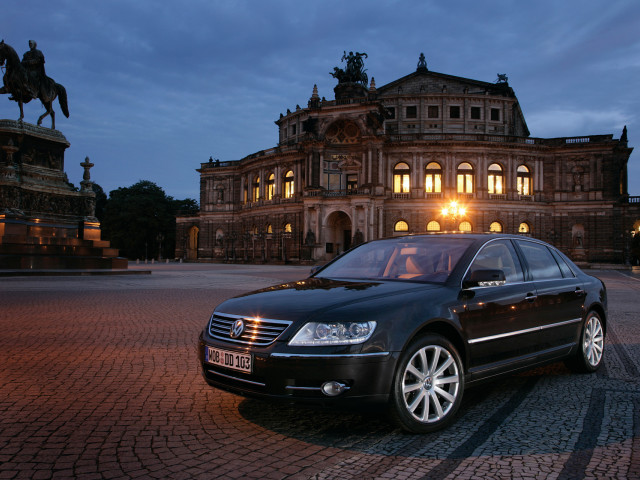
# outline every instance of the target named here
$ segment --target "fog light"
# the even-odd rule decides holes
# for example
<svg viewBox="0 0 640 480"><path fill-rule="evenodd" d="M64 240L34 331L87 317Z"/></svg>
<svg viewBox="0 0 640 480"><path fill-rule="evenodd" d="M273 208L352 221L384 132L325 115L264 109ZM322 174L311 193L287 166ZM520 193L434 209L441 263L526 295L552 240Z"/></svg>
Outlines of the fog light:
<svg viewBox="0 0 640 480"><path fill-rule="evenodd" d="M339 395L350 388L346 385L336 381L328 381L322 385L321 389L324 394L328 396L335 396Z"/></svg>

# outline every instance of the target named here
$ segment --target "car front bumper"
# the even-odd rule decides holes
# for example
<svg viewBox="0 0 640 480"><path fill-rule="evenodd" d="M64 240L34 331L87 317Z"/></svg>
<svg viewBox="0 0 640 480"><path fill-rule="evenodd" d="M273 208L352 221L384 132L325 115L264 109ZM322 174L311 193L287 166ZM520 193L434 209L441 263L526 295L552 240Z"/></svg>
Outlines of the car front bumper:
<svg viewBox="0 0 640 480"><path fill-rule="evenodd" d="M313 347L293 351L284 344L277 342L269 347L256 349L231 345L200 335L198 353L203 376L209 385L238 395L281 400L320 403L330 402L335 403L353 400L372 402L387 402L390 391L397 354L390 352L350 353L330 353L326 351L318 353L319 348ZM208 346L252 356L252 372L247 373L209 363L205 359L205 350ZM333 397L322 392L322 386L327 382L337 382L345 387L343 392Z"/></svg>

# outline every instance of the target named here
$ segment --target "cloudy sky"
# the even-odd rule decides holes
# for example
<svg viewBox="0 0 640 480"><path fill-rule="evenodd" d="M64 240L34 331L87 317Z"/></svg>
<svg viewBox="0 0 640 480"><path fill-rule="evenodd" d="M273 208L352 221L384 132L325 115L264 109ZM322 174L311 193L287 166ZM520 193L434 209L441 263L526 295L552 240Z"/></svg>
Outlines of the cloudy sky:
<svg viewBox="0 0 640 480"><path fill-rule="evenodd" d="M46 57L46 73L67 88L71 118L63 118L56 100L57 127L72 144L66 153L65 171L76 186L82 178L81 163L87 155L95 165L90 175L106 192L144 180L155 182L174 198L199 198L199 177L195 169L210 157L232 161L278 144L276 119L289 108L306 105L316 83L320 95L333 100L333 67L340 66L343 51L367 52L366 69L379 87L415 71L419 54L424 51L429 70L489 82L495 81L498 73L506 73L518 97L533 137L552 137L612 134L617 139L627 124L630 145L640 150L640 33L640 2L633 0L446 1L442 0L180 0L3 0L0 36L22 56L32 38ZM630 192L640 196L640 153L636 150L629 161ZM18 119L18 106L5 95L0 96L0 118ZM34 123L43 110L38 101L25 106L25 120Z"/></svg>

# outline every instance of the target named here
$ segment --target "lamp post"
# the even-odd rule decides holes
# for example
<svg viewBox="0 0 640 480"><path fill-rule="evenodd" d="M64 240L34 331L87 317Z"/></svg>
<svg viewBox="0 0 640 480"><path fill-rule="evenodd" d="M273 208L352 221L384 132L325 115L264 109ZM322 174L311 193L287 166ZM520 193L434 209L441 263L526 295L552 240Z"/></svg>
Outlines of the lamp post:
<svg viewBox="0 0 640 480"><path fill-rule="evenodd" d="M445 222L449 222L452 226L451 230L456 231L456 224L459 219L465 216L466 212L466 208L460 205L455 201L451 201L447 206L443 207L441 212Z"/></svg>

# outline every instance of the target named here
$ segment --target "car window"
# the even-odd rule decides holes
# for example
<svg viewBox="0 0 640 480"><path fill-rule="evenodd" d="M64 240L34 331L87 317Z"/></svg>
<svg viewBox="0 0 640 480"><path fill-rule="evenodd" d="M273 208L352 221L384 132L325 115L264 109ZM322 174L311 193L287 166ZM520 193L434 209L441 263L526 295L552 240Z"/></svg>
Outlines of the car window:
<svg viewBox="0 0 640 480"><path fill-rule="evenodd" d="M551 249L551 251L559 266L561 270L564 277L567 278L573 278L576 276L575 275L571 269L567 264L566 262L558 252L553 249Z"/></svg>
<svg viewBox="0 0 640 480"><path fill-rule="evenodd" d="M434 236L432 237L375 241L361 246L349 252L316 274L317 277L334 278L382 279L420 281L442 283L447 279L462 256L472 243L470 239L454 239Z"/></svg>
<svg viewBox="0 0 640 480"><path fill-rule="evenodd" d="M504 241L494 241L489 243L482 248L474 260L469 270L469 274L476 270L495 269L501 270L505 273L506 284L515 283L524 281L523 271L512 243L508 240Z"/></svg>
<svg viewBox="0 0 640 480"><path fill-rule="evenodd" d="M519 241L518 244L521 249L529 267L533 280L543 280L564 278L560 269L554 257L546 246L537 243L525 241Z"/></svg>

